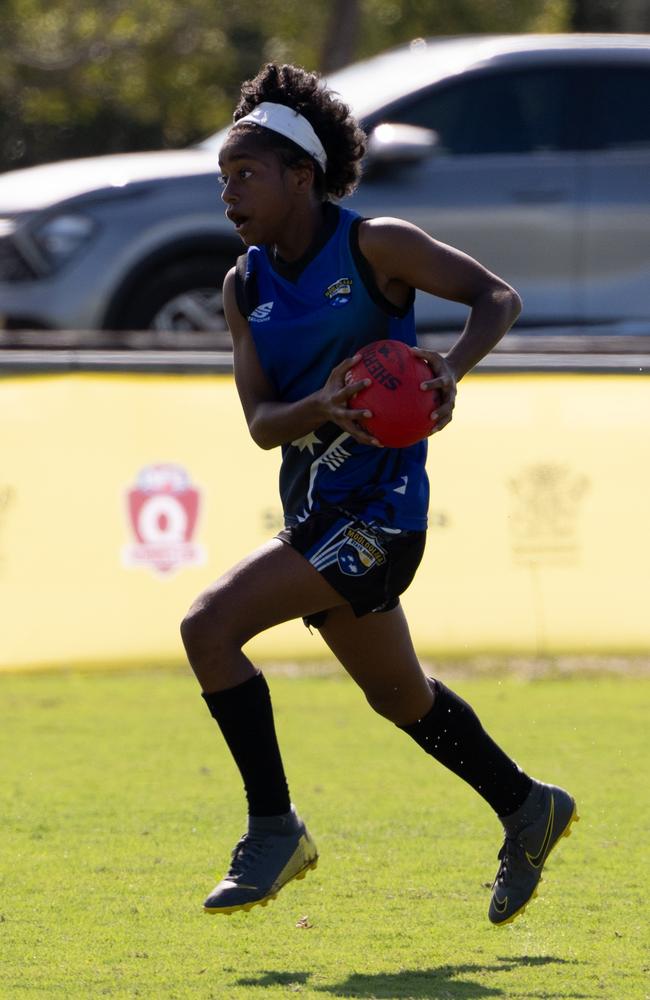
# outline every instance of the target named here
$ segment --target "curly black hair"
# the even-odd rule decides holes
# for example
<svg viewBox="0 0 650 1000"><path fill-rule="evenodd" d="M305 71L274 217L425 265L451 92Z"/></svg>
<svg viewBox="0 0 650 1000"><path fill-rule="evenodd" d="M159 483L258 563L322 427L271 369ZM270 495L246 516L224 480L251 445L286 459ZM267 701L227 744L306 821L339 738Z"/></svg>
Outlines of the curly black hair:
<svg viewBox="0 0 650 1000"><path fill-rule="evenodd" d="M263 102L272 102L292 108L309 121L327 153L327 167L325 172L310 158L315 168L315 191L323 201L330 195L340 198L353 192L359 182L361 174L361 160L366 150L366 136L350 113L350 109L331 91L326 88L321 77L298 66L267 63L254 78L242 83L240 100L233 115L234 124ZM293 166L309 155L295 143L277 133L251 125L255 133L265 133L258 138L276 152L287 166Z"/></svg>

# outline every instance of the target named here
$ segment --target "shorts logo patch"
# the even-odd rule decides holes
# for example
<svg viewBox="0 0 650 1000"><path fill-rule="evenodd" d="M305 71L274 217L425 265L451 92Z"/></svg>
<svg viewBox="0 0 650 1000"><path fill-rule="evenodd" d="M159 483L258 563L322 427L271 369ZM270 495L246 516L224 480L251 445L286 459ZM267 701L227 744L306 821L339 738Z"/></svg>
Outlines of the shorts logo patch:
<svg viewBox="0 0 650 1000"><path fill-rule="evenodd" d="M348 304L350 300L352 289L352 279L348 277L344 277L339 279L326 288L324 294L333 307L340 307Z"/></svg>
<svg viewBox="0 0 650 1000"><path fill-rule="evenodd" d="M386 560L386 552L377 544L377 540L373 535L367 534L349 525L344 532L344 538L338 551L337 562L342 573L351 576L361 576L368 572L376 566L382 565Z"/></svg>

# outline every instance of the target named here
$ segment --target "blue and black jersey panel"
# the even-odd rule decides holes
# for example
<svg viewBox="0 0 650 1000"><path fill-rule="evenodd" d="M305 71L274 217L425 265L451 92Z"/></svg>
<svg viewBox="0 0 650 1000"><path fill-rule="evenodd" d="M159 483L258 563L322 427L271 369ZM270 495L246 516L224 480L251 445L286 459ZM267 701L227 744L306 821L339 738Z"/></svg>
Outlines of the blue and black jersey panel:
<svg viewBox="0 0 650 1000"><path fill-rule="evenodd" d="M352 211L328 203L320 239L300 261L288 264L272 257L267 247L252 247L237 260L236 291L239 309L247 319L262 367L281 401L293 402L321 389L334 367L376 339L397 339L414 346L416 342L412 289L407 304L401 308L388 301L377 286L372 270L360 251L358 235L362 219ZM425 473L426 445L424 441L405 449L378 449L360 444L335 424L326 424L300 439L283 445L280 490L287 523L294 523L315 510L339 507L399 529L422 530L426 527L428 484Z"/></svg>

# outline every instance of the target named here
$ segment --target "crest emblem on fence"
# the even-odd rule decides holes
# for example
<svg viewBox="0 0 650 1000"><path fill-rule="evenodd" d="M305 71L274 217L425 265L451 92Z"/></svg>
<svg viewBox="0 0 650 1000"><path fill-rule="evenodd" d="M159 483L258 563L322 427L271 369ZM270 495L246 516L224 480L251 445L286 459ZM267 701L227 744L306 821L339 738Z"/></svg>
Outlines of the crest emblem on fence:
<svg viewBox="0 0 650 1000"><path fill-rule="evenodd" d="M518 562L564 563L577 561L580 554L580 525L582 517L582 501L589 488L589 481L587 477L563 465L552 463L542 463L524 468L508 485L511 497L511 508L509 522L513 553Z"/></svg>
<svg viewBox="0 0 650 1000"><path fill-rule="evenodd" d="M199 489L191 483L188 473L181 465L168 463L147 465L139 471L134 484L126 493L127 517L133 540L123 548L123 563L130 567L146 567L159 575L168 575L184 566L198 565L205 561L205 549L194 540L200 511L201 497Z"/></svg>

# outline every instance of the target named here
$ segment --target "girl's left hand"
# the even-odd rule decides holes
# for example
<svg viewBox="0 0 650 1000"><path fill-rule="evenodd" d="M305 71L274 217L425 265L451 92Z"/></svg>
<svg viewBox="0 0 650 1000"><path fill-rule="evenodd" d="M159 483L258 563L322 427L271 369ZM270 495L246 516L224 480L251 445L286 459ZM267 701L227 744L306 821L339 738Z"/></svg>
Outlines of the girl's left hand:
<svg viewBox="0 0 650 1000"><path fill-rule="evenodd" d="M454 372L446 359L436 352L429 351L418 347L411 347L413 353L424 360L432 368L433 378L423 382L421 387L423 391L436 390L440 401L431 418L436 419L436 424L431 433L435 433L441 430L451 421L457 392L457 380Z"/></svg>

